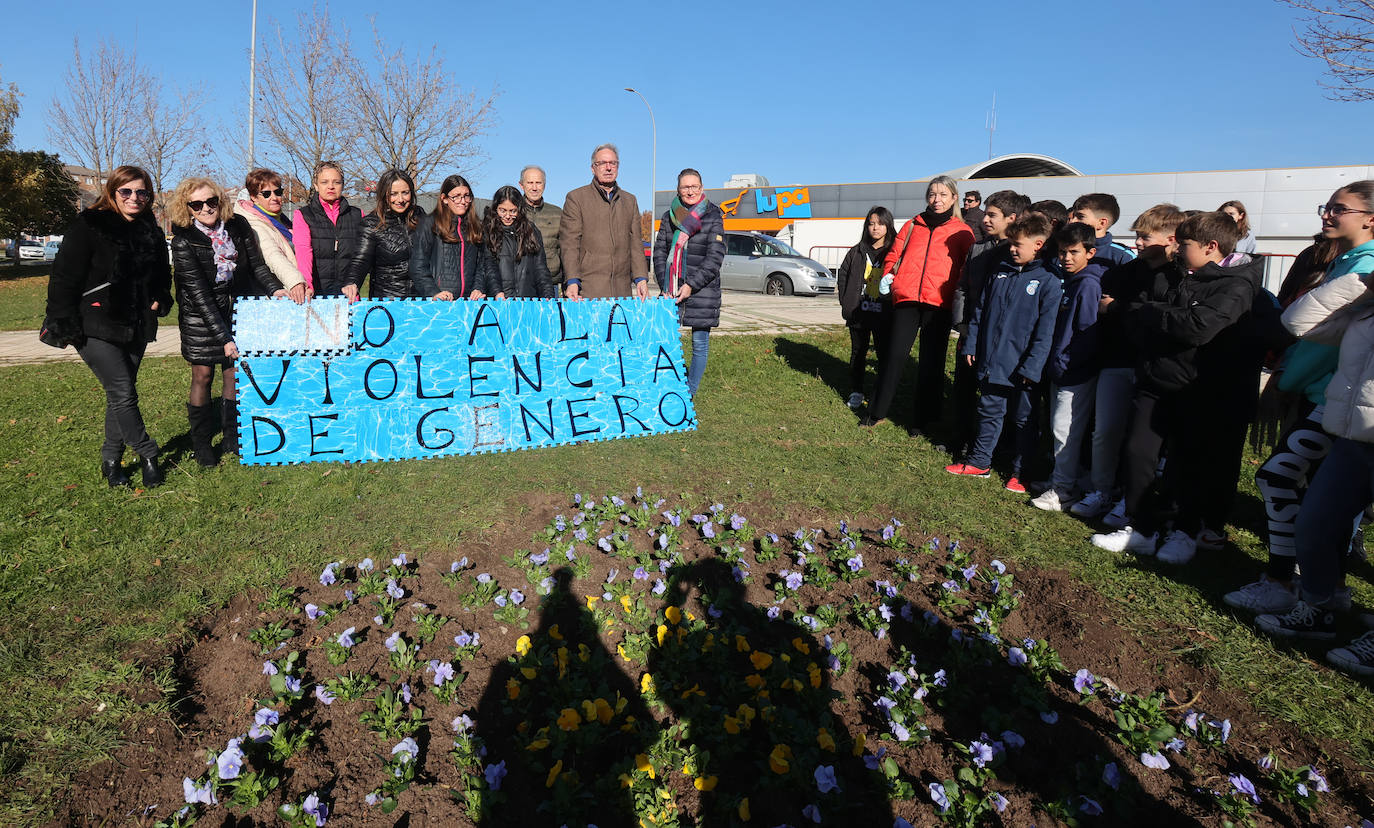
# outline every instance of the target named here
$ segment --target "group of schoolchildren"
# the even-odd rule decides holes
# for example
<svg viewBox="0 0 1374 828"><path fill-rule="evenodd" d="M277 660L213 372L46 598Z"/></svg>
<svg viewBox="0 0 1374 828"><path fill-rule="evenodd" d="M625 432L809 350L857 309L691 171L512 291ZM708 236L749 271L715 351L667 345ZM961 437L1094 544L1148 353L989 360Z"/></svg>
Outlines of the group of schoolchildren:
<svg viewBox="0 0 1374 828"><path fill-rule="evenodd" d="M982 242L967 238L961 262L954 241L922 251L955 259L949 304L929 308L959 334L954 376L955 418L949 474L987 479L999 448L1009 456L1005 490L1032 494L1031 505L1105 524L1090 540L1097 547L1186 565L1202 549L1220 549L1236 494L1245 442L1260 403L1262 368L1270 366L1280 432L1272 456L1257 475L1269 522L1270 564L1259 580L1224 596L1229 605L1257 613L1257 625L1276 635L1330 640L1336 636L1338 612L1350 609L1350 592L1341 586L1348 556L1363 553L1357 527L1374 495L1374 446L1351 478L1317 483L1340 494L1306 506L1304 494L1340 438L1361 449L1374 442L1374 355L1341 357L1342 332L1353 320L1374 316L1374 291L1366 284L1374 267L1374 182L1358 182L1340 190L1319 210L1324 230L1296 261L1277 298L1263 287L1263 267L1242 211L1184 212L1172 204L1154 205L1133 221L1136 256L1113 240L1109 229L1121 215L1111 194L1084 194L1068 208L1005 190L988 196L981 215ZM841 268L841 299L853 337L853 409L863 406L863 371L870 332L879 342L878 406L860 421L865 427L880 423L893 389L914 340L895 341L883 298L900 303L900 255L894 255L890 212L874 207L862 240ZM1327 655L1341 669L1374 676L1374 631ZM1042 414L1052 436L1052 471L1044 484L1028 484L1023 476L1041 457ZM916 437L929 425L931 404L929 383L918 383ZM909 248L931 219L922 213L895 237ZM1345 395L1339 425L1322 408L1327 393ZM943 349L926 353L924 335L920 362L945 358ZM862 302L845 302L859 279Z"/></svg>

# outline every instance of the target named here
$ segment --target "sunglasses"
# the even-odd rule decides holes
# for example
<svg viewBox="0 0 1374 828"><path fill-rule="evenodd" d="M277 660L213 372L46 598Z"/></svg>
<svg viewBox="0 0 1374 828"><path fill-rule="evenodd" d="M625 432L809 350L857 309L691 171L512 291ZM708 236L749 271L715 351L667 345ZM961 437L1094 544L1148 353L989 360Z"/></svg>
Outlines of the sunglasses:
<svg viewBox="0 0 1374 828"><path fill-rule="evenodd" d="M141 201L145 201L151 199L151 194L148 190L142 189L133 189L125 187L117 189L116 192L119 197L126 199L134 198Z"/></svg>
<svg viewBox="0 0 1374 828"><path fill-rule="evenodd" d="M206 200L187 201L187 206L193 212L198 213L207 208L213 210L217 210L220 205L220 200L218 196L214 196Z"/></svg>
<svg viewBox="0 0 1374 828"><path fill-rule="evenodd" d="M265 199L273 197L283 197L285 192L283 188L278 188L274 190L263 190L258 193L258 197Z"/></svg>

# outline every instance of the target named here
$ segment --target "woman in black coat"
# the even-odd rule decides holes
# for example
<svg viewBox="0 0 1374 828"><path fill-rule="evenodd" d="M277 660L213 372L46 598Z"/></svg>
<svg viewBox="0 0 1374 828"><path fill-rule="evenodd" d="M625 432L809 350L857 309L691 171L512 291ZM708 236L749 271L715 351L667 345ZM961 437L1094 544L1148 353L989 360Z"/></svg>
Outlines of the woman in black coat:
<svg viewBox="0 0 1374 828"><path fill-rule="evenodd" d="M487 295L497 298L554 298L555 292L548 268L541 234L526 213L524 196L515 187L507 185L498 189L493 197L484 217L484 233L492 266L487 273L488 283L484 290Z"/></svg>
<svg viewBox="0 0 1374 828"><path fill-rule="evenodd" d="M654 272L662 292L674 298L678 305L680 324L692 329L692 360L688 370L688 388L695 398L708 358L710 328L718 326L721 299L720 268L726 251L722 213L718 207L705 198L700 173L690 168L678 173L677 195L661 220L653 251Z"/></svg>
<svg viewBox="0 0 1374 828"><path fill-rule="evenodd" d="M253 229L244 218L232 214L233 203L211 179L195 177L182 180L170 200L168 211L174 228L171 246L174 278L177 292L182 355L191 365L191 380L187 412L195 459L205 468L219 463L211 443L216 430L211 391L215 367L222 366L222 451L237 454L237 405L234 362L239 353L233 338L233 303L235 296L287 296L284 287L264 262Z"/></svg>
<svg viewBox="0 0 1374 828"><path fill-rule="evenodd" d="M376 192L376 207L363 220L358 250L350 265L347 281L355 290L360 288L365 277L370 275L369 294L372 299L409 297L414 295L409 267L414 232L425 212L414 200L415 189L412 178L402 170L390 169L381 176Z"/></svg>
<svg viewBox="0 0 1374 828"><path fill-rule="evenodd" d="M161 486L165 478L157 463L158 445L147 432L138 402L136 378L147 343L156 339L158 317L168 314L172 304L166 242L150 210L152 194L151 177L139 167L123 166L115 168L93 208L82 211L66 232L50 278L42 341L61 348L72 344L99 380L106 394L105 438L101 451L103 477L111 487L131 484L120 463L126 444L138 453L145 487Z"/></svg>
<svg viewBox="0 0 1374 828"><path fill-rule="evenodd" d="M461 175L450 175L442 182L439 201L434 212L422 218L413 237L409 274L417 295L444 301L485 298L491 264L482 241L482 223L473 210L473 196L470 184Z"/></svg>
<svg viewBox="0 0 1374 828"><path fill-rule="evenodd" d="M865 399L864 389L867 360L871 340L879 360L879 375L891 321L891 299L878 291L885 256L896 234L893 214L884 206L874 206L867 214L860 241L847 253L837 273L839 299L843 316L851 337L850 378L852 391L848 401L849 408L857 410Z"/></svg>

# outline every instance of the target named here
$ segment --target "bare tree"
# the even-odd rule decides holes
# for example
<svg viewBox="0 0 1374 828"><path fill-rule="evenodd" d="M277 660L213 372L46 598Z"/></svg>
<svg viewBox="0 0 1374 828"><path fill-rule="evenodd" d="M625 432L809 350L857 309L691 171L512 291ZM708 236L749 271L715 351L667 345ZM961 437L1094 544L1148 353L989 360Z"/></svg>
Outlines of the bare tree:
<svg viewBox="0 0 1374 828"><path fill-rule="evenodd" d="M20 108L19 101L20 94L17 85L13 83L6 84L0 80L0 149L8 148L13 141L13 126L18 116Z"/></svg>
<svg viewBox="0 0 1374 828"><path fill-rule="evenodd" d="M149 78L140 130L136 140L136 157L152 178L156 210L166 224L166 192L174 187L178 179L189 173L193 161L208 154L199 117L203 102L203 94L200 88L166 89L159 80Z"/></svg>
<svg viewBox="0 0 1374 828"><path fill-rule="evenodd" d="M370 62L354 59L348 62L354 116L361 130L354 170L364 177L375 181L386 169L395 168L407 171L420 189L437 176L436 169L469 168L482 154L477 140L495 124L495 91L484 96L462 87L454 74L446 70L443 58L432 48L428 55L408 56L402 48L390 52L373 19L374 53Z"/></svg>
<svg viewBox="0 0 1374 828"><path fill-rule="evenodd" d="M135 55L108 41L103 41L89 60L83 58L78 39L74 41L73 59L64 77L64 91L52 99L49 109L48 133L50 140L72 159L96 171L98 183L117 166L132 159L139 130L130 126L139 123L146 109L149 79L136 62Z"/></svg>
<svg viewBox="0 0 1374 828"><path fill-rule="evenodd" d="M1330 0L1320 3L1303 0L1279 0L1302 12L1303 31L1295 32L1297 40L1296 48L1302 54L1322 60L1327 66L1327 79L1320 82L1333 100L1356 101L1374 100L1374 0Z"/></svg>
<svg viewBox="0 0 1374 828"><path fill-rule="evenodd" d="M316 165L323 160L336 160L349 167L348 161L355 157L358 130L351 116L350 96L356 92L349 87L347 66L352 62L348 30L330 19L327 6L322 11L318 6L298 15L297 39L289 43L278 23L258 65L258 123L267 140L267 161L279 171L308 181Z"/></svg>

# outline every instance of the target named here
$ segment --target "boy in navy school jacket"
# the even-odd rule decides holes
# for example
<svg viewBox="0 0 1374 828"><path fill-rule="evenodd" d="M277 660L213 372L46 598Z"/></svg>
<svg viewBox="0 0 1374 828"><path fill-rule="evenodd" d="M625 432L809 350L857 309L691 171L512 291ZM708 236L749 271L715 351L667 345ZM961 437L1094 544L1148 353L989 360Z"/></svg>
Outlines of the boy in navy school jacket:
<svg viewBox="0 0 1374 828"><path fill-rule="evenodd" d="M1102 292L1101 278L1106 269L1105 260L1098 259L1094 229L1079 222L1070 222L1053 236L1058 251L1059 269L1064 279L1062 300L1054 330L1047 371L1052 384L1050 421L1054 442L1054 467L1049 488L1031 501L1035 507L1049 511L1060 511L1073 501L1082 470L1079 461L1080 451L1093 416L1100 338L1098 315Z"/></svg>
<svg viewBox="0 0 1374 828"><path fill-rule="evenodd" d="M1019 479L1022 460L1031 447L1026 444L1030 431L1026 426L1031 414L1032 386L1040 381L1049 353L1062 291L1059 279L1036 258L1052 232L1048 218L1031 212L1017 220L1006 232L1010 241L1009 258L992 272L970 322L968 338L959 357L975 368L980 384L981 398L977 409L978 433L966 462L946 466L947 473L988 478L993 454L1010 407L1017 442L1011 475L1004 487L1019 494L1026 491Z"/></svg>

